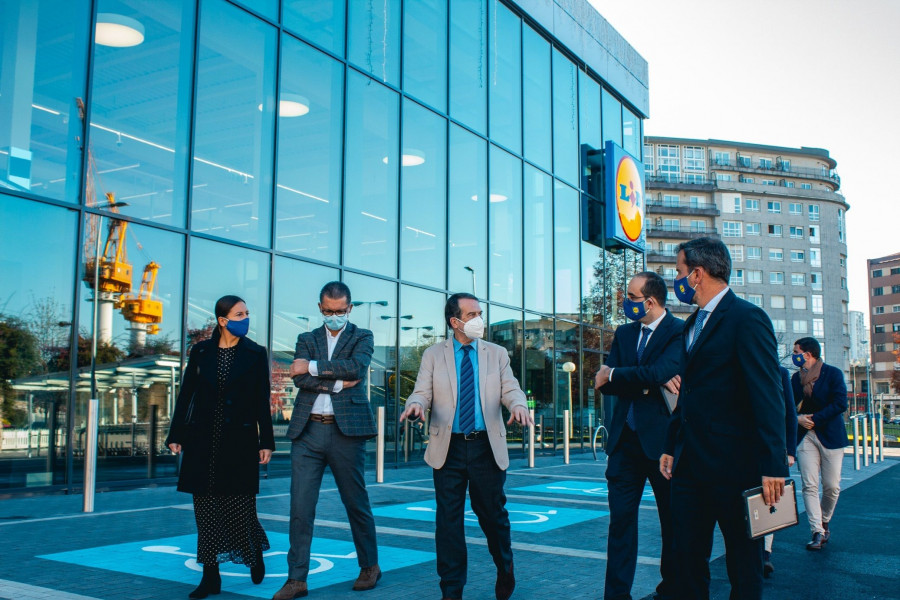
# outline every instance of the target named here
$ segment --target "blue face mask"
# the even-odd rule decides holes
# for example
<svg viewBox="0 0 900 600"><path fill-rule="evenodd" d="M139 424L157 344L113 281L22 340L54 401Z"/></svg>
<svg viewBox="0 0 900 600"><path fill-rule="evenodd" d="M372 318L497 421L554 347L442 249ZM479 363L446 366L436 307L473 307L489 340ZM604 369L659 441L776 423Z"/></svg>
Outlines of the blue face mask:
<svg viewBox="0 0 900 600"><path fill-rule="evenodd" d="M247 335L249 330L250 321L249 317L242 320L228 320L226 324L226 329L233 335L239 337L243 337Z"/></svg>
<svg viewBox="0 0 900 600"><path fill-rule="evenodd" d="M674 284L674 292L678 300L686 304L690 304L694 298L695 290L689 285L688 280L693 271L684 277L679 279L675 279Z"/></svg>
<svg viewBox="0 0 900 600"><path fill-rule="evenodd" d="M796 354L792 354L792 361L795 366L799 368L802 368L806 361L804 358L802 353L798 354L794 353Z"/></svg>
<svg viewBox="0 0 900 600"><path fill-rule="evenodd" d="M643 318L647 314L644 301L640 302L635 301L625 298L623 301L623 310L626 317L633 321L637 321Z"/></svg>
<svg viewBox="0 0 900 600"><path fill-rule="evenodd" d="M349 321L349 314L345 314L343 315L339 315L323 316L323 320L326 327L327 328L332 331L337 331L342 329Z"/></svg>

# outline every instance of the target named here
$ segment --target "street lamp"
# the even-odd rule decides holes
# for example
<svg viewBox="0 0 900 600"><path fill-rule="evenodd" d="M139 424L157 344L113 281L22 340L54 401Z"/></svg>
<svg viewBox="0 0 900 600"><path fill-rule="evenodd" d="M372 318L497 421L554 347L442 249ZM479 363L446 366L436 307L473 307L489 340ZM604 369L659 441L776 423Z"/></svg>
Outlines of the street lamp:
<svg viewBox="0 0 900 600"><path fill-rule="evenodd" d="M435 327L428 325L430 326L404 326L399 329L406 331L415 330L416 334L416 346L418 347L419 343L420 333L422 330L429 331L433 331Z"/></svg>
<svg viewBox="0 0 900 600"><path fill-rule="evenodd" d="M573 437L574 433L573 418L572 382L572 373L576 370L576 366L572 361L567 361L562 365L562 369L567 373L568 379L568 392L569 422L570 428L569 433L569 437Z"/></svg>
<svg viewBox="0 0 900 600"><path fill-rule="evenodd" d="M470 266L464 266L463 268L471 273L472 279L473 295L477 296L476 285L476 277L474 268Z"/></svg>
<svg viewBox="0 0 900 600"><path fill-rule="evenodd" d="M376 305L385 307L389 304L387 300L380 300L376 301L352 301L352 306L356 306L365 305L367 308L367 329L371 332L371 315L372 317L371 309L372 305ZM371 403L371 376L372 368L370 364L367 374L366 383L367 400Z"/></svg>

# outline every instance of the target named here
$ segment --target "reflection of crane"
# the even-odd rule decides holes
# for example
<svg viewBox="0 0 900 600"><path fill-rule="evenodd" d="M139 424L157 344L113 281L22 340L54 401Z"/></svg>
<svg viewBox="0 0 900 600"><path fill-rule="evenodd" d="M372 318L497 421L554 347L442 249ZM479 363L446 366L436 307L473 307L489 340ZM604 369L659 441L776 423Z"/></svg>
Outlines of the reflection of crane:
<svg viewBox="0 0 900 600"><path fill-rule="evenodd" d="M116 306L121 309L124 318L132 324L132 345L137 348L145 346L146 334L157 334L160 329L158 324L162 322L162 313L163 309L161 301L152 299L153 291L155 286L157 273L159 266L156 262L152 261L145 266L141 283L137 294L122 294Z"/></svg>

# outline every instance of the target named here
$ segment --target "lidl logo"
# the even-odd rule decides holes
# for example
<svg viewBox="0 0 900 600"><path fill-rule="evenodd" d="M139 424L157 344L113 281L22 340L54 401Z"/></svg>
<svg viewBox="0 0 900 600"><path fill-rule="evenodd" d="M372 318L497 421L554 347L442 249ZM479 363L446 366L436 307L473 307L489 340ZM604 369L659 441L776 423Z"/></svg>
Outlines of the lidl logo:
<svg viewBox="0 0 900 600"><path fill-rule="evenodd" d="M637 241L641 234L643 226L643 188L641 172L634 159L627 155L622 157L617 166L615 176L617 196L618 217L625 235L632 242Z"/></svg>

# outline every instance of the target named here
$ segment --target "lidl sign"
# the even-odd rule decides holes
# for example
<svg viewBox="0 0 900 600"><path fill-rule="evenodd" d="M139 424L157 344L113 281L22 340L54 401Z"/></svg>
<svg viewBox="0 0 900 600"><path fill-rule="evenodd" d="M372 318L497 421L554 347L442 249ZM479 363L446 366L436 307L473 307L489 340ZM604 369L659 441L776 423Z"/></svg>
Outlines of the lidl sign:
<svg viewBox="0 0 900 600"><path fill-rule="evenodd" d="M645 219L644 168L643 163L615 143L608 141L605 146L604 159L605 183L605 239L608 247L622 246L641 252L645 251L646 237L644 226Z"/></svg>

